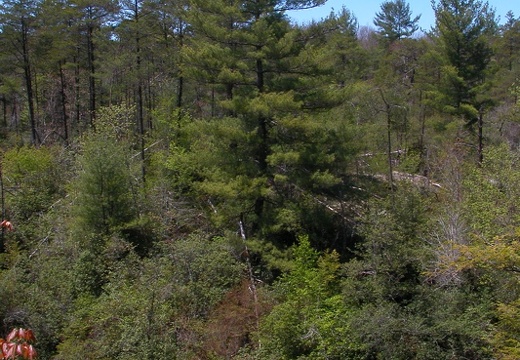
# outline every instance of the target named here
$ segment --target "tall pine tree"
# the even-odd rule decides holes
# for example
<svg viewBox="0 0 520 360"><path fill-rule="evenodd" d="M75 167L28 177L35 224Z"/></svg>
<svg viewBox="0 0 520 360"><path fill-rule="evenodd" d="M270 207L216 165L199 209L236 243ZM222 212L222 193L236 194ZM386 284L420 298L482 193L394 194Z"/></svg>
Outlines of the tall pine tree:
<svg viewBox="0 0 520 360"><path fill-rule="evenodd" d="M310 3L238 3L193 1L190 21L193 26L193 36L184 48L185 62L184 74L200 84L202 100L213 116L190 125L188 139L181 147L173 150L171 165L177 172L195 164L196 191L222 225L236 227L239 221L243 222L247 235L295 240L294 234L311 223L309 218L326 209L333 214L337 211L318 198L325 192L340 185L345 170L344 161L350 156L348 131L344 123L340 124L342 117L328 116L325 111L335 104L348 78L348 60L341 48L335 51L333 60L322 58L323 43L316 42L315 36L335 37L332 33L341 34L352 43L349 14L329 18L323 26L316 26L316 34L309 29L293 28L282 12L290 8L303 8ZM339 69L344 73L340 76L334 76L332 69ZM322 232L327 232L326 226L318 226ZM325 51L334 52L333 46Z"/></svg>
<svg viewBox="0 0 520 360"><path fill-rule="evenodd" d="M374 23L378 28L378 32L383 38L391 43L400 39L412 36L419 28L417 24L421 16L420 14L412 19L412 13L409 4L402 0L395 0L391 1L385 1L381 6L381 11L377 13Z"/></svg>
<svg viewBox="0 0 520 360"><path fill-rule="evenodd" d="M483 131L483 116L492 102L485 95L489 82L489 65L493 54L489 41L489 37L496 33L497 27L494 10L490 7L488 3L476 0L441 0L433 6L436 17L435 37L442 57L444 61L443 72L444 80L438 90L441 95L439 99L443 110L462 117L468 126L478 124L478 158L482 163Z"/></svg>

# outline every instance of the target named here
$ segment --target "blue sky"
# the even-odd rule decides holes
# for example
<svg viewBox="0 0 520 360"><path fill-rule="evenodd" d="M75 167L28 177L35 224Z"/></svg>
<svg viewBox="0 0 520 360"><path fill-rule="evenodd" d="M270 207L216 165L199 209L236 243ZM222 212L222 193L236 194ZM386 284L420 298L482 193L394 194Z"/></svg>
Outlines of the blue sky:
<svg viewBox="0 0 520 360"><path fill-rule="evenodd" d="M376 12L380 12L380 7L384 0L328 0L326 4L318 8L308 10L296 11L289 13L290 18L299 23L305 23L313 20L319 20L329 15L332 9L336 11L340 10L343 6L350 10L356 17L360 26L368 25L373 27L373 22ZM431 5L431 0L409 0L410 8L414 17L422 13L419 25L422 29L429 30L434 24L435 17ZM520 2L517 0L488 0L488 3L495 8L497 16L500 16L501 23L505 18L505 14L511 9L517 18L520 16Z"/></svg>

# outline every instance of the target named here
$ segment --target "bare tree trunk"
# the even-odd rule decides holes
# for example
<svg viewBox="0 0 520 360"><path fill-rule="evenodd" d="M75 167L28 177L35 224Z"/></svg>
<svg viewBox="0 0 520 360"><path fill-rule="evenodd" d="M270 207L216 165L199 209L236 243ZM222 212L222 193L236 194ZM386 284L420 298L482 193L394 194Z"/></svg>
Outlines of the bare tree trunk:
<svg viewBox="0 0 520 360"><path fill-rule="evenodd" d="M152 90L152 79L154 75L154 73L150 74L150 72L148 69L147 74L146 87L147 99L146 103L147 111L147 127L149 131L153 130L153 120L151 115L155 107L154 94ZM153 58L152 57L152 62L151 66L155 68L155 62Z"/></svg>
<svg viewBox="0 0 520 360"><path fill-rule="evenodd" d="M391 134L391 121L390 110L390 106L391 105L387 104L387 147L388 161L389 179L390 187L392 191L394 187L393 170L392 157Z"/></svg>
<svg viewBox="0 0 520 360"><path fill-rule="evenodd" d="M184 78L181 74L178 78L177 99L177 109L181 109L183 101L184 82ZM184 37L183 30L183 25L182 20L179 27L179 45L181 49L183 46ZM181 112L180 110L179 113Z"/></svg>
<svg viewBox="0 0 520 360"><path fill-rule="evenodd" d="M81 112L80 107L80 66L78 61L79 55L79 48L78 46L77 53L74 59L75 66L74 73L74 101L75 113L74 118L76 127L79 127L80 123Z"/></svg>
<svg viewBox="0 0 520 360"><path fill-rule="evenodd" d="M391 105L386 99L382 90L379 89L380 94L383 101L385 105L385 110L387 121L387 153L388 169L389 173L388 176L388 180L390 184L390 189L393 190L394 186L393 171L392 158L391 135Z"/></svg>
<svg viewBox="0 0 520 360"><path fill-rule="evenodd" d="M249 251L246 241L247 239L245 230L243 222L243 215L240 216L239 225L240 232L244 245L244 252L243 252L246 262L249 277L250 285L250 289L252 294L254 305L255 320L256 324L256 329L259 329L259 323L260 317L259 306L258 293L256 285L256 280L254 276L253 268L251 262ZM260 346L260 342L258 345Z"/></svg>
<svg viewBox="0 0 520 360"><path fill-rule="evenodd" d="M260 172L263 175L267 174L267 167L268 169L267 159L269 150L268 147L268 134L267 121L266 116L260 115L258 119L258 126L257 133L260 140L257 151L257 159ZM259 223L262 218L264 210L265 199L262 195L255 200L254 211L257 219L253 227L256 231L259 227ZM262 59L257 59L256 64L257 88L260 94L264 92L264 71Z"/></svg>
<svg viewBox="0 0 520 360"><path fill-rule="evenodd" d="M21 20L22 42L22 47L23 65L25 78L27 99L28 103L29 118L30 122L31 132L31 142L33 145L37 145L39 141L38 135L36 129L36 124L34 106L34 96L33 89L32 76L30 64L28 44L28 40L27 36L28 32L26 20L23 16Z"/></svg>
<svg viewBox="0 0 520 360"><path fill-rule="evenodd" d="M483 161L483 110L479 111L478 126L478 150L477 148L478 154L478 161L479 165L482 165Z"/></svg>
<svg viewBox="0 0 520 360"><path fill-rule="evenodd" d="M68 146L69 136L68 124L69 120L66 103L67 105L66 90L65 92L66 87L65 78L63 70L63 66L62 62L59 63L60 79L60 92L62 112L63 126L63 130L64 132L63 137L66 145Z"/></svg>
<svg viewBox="0 0 520 360"><path fill-rule="evenodd" d="M136 47L136 60L137 82L137 112L140 141L141 166L142 174L142 180L144 184L146 181L145 154L145 133L144 124L143 101L143 93L141 75L141 53L140 42L139 19L139 5L138 0L134 0L134 19L136 27L136 35L135 39Z"/></svg>
<svg viewBox="0 0 520 360"><path fill-rule="evenodd" d="M2 95L1 102L2 100L2 127L3 125L4 129L7 129L8 124L7 119L7 100L5 96L6 95Z"/></svg>
<svg viewBox="0 0 520 360"><path fill-rule="evenodd" d="M87 34L87 54L89 73L89 123L88 125L94 128L95 127L96 109L96 95L95 72L95 57L94 53L95 49L93 39L93 33L94 31L92 8L88 8L89 16Z"/></svg>
<svg viewBox="0 0 520 360"><path fill-rule="evenodd" d="M0 194L1 200L0 198L1 210L1 220L6 219L5 208L4 192L3 171L2 165L0 163ZM0 239L0 254L4 253L5 251L5 228L3 227L1 228Z"/></svg>

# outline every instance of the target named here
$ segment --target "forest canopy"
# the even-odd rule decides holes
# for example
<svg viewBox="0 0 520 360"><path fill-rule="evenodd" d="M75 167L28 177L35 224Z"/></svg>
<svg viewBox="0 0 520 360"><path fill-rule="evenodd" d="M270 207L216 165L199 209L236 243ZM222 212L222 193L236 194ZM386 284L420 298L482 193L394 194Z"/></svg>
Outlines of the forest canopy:
<svg viewBox="0 0 520 360"><path fill-rule="evenodd" d="M371 26L361 26L347 5L322 20L296 25L286 13L324 5L322 0L225 1L219 0L144 1L10 0L0 3L0 191L2 218L0 237L0 339L12 334L30 334L31 353L42 359L422 359L519 359L520 347L520 19L511 11L501 23L489 2L477 0L432 0L435 23L430 31L418 33L419 14L413 14L406 0L383 0Z"/></svg>

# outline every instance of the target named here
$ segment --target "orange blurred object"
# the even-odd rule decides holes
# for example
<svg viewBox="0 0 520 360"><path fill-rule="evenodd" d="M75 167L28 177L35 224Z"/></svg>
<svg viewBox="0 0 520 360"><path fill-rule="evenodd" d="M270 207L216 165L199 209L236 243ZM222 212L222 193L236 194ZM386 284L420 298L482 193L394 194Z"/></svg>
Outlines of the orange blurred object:
<svg viewBox="0 0 520 360"><path fill-rule="evenodd" d="M36 341L33 331L29 329L15 328L8 335L5 340L0 338L0 360L18 359L18 358L31 360L36 359L37 353L31 342Z"/></svg>
<svg viewBox="0 0 520 360"><path fill-rule="evenodd" d="M10 222L6 220L2 220L4 221L0 222L0 227L6 228L9 231L13 231L14 229L14 228L11 222Z"/></svg>

